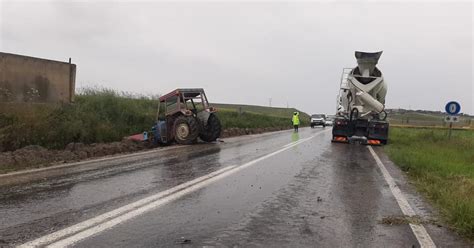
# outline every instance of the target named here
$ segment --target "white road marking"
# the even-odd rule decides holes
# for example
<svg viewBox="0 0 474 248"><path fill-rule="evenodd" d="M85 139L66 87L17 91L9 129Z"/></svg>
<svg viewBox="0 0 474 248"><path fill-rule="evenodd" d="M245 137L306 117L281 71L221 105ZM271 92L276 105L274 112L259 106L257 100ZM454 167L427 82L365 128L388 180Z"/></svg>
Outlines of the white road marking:
<svg viewBox="0 0 474 248"><path fill-rule="evenodd" d="M244 169L268 158L278 154L311 139L326 131L320 131L314 135L296 142L293 142L276 151L263 156L239 166L229 166L219 170L169 189L127 205L82 222L39 238L17 247L36 247L40 246L55 247L64 247L72 245L82 240L109 229L119 224L143 214L150 210L155 209L165 204L173 201L185 195L198 190L226 177Z"/></svg>
<svg viewBox="0 0 474 248"><path fill-rule="evenodd" d="M410 205L398 186L395 182L382 162L371 146L368 146L369 151L370 151L383 175L383 176L402 211L403 214L409 216L415 216L416 214L412 207ZM436 247L436 246L430 236L427 232L423 225L419 224L409 224L409 225L422 248L432 248Z"/></svg>
<svg viewBox="0 0 474 248"><path fill-rule="evenodd" d="M111 219L119 215L123 214L132 210L140 207L161 198L179 191L184 189L206 179L233 168L234 166L228 166L204 176L195 179L166 190L124 206L103 214L85 221L61 230L42 237L33 241L24 244L18 247L33 247L42 246L52 242L63 237L70 235L83 230L92 226L97 225L106 220Z"/></svg>

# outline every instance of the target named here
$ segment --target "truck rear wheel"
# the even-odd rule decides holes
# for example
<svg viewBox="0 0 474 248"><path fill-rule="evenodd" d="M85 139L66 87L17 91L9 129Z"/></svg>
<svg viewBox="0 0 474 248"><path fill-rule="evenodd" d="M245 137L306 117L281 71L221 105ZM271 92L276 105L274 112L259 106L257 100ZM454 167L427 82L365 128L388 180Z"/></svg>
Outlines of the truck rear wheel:
<svg viewBox="0 0 474 248"><path fill-rule="evenodd" d="M208 119L207 124L208 125L203 125L203 127L201 132L199 136L203 141L207 142L211 142L217 140L219 137L221 133L221 125L220 121L217 116L213 113L211 113Z"/></svg>
<svg viewBox="0 0 474 248"><path fill-rule="evenodd" d="M180 116L178 117L177 117L174 123L174 129L173 127L174 132L175 140L178 144L188 145L189 144L195 143L199 134L199 123L197 119L191 116Z"/></svg>

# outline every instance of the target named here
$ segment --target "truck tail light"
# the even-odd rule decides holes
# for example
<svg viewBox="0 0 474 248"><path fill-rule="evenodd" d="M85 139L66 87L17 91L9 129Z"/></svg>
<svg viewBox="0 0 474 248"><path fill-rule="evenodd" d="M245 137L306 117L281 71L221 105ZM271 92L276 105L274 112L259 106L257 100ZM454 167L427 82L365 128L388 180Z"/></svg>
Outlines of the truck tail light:
<svg viewBox="0 0 474 248"><path fill-rule="evenodd" d="M372 145L380 145L381 144L380 140L369 140L368 139L367 144Z"/></svg>
<svg viewBox="0 0 474 248"><path fill-rule="evenodd" d="M347 137L341 136L335 136L333 139L334 142L348 142L348 141Z"/></svg>

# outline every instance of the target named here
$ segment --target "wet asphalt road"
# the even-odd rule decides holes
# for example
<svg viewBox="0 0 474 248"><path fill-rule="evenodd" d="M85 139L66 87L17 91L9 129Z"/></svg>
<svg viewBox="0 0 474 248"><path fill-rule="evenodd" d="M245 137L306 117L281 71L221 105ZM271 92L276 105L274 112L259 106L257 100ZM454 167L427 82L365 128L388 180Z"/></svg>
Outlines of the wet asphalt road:
<svg viewBox="0 0 474 248"><path fill-rule="evenodd" d="M330 142L330 132L321 128L306 129L297 134L290 131L225 139L225 142L181 147L170 147L141 155L88 163L88 170L65 169L63 175L30 183L0 187L0 246L14 246L33 240L151 196L192 180L229 167L247 166L222 178L205 184L201 187L104 230L72 243L77 247L252 247L260 246L273 247L418 247L419 243L408 224L386 224L385 219L403 215L395 199L367 147L359 145L334 144ZM380 147L374 149L380 156L415 210L426 221L425 226L435 243L440 247L469 245L440 225L433 211L413 190L406 182L401 172L386 159Z"/></svg>

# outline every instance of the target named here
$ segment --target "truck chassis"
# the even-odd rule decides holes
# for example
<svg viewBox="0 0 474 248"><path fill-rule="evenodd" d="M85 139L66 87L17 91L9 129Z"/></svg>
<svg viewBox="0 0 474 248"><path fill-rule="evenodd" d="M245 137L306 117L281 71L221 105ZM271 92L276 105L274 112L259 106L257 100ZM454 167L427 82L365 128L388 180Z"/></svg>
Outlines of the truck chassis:
<svg viewBox="0 0 474 248"><path fill-rule="evenodd" d="M332 131L333 139L332 137L332 142L352 143L358 142L362 144L371 145L383 145L387 144L388 137L389 123L383 120L374 120L360 119L350 120L346 118L342 117L337 117L334 122L334 125Z"/></svg>

